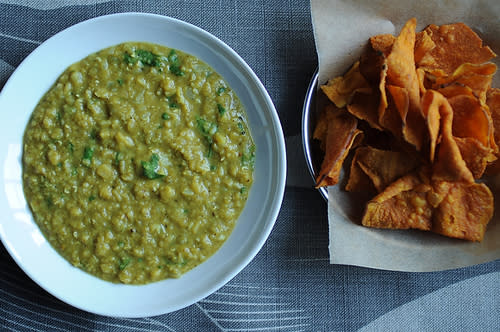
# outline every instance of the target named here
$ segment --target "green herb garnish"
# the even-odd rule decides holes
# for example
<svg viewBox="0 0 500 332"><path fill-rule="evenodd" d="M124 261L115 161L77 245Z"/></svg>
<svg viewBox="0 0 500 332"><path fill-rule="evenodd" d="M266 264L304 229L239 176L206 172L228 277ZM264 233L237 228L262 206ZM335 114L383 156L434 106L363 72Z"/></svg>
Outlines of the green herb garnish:
<svg viewBox="0 0 500 332"><path fill-rule="evenodd" d="M243 153L241 157L241 161L243 166L252 167L253 169L255 162L255 145L251 145L248 150L247 152Z"/></svg>
<svg viewBox="0 0 500 332"><path fill-rule="evenodd" d="M221 96L223 92L224 93L226 90L226 88L221 86L221 87L218 88L216 92L218 96Z"/></svg>
<svg viewBox="0 0 500 332"><path fill-rule="evenodd" d="M94 148L92 147L85 147L84 150L83 156L83 160L88 160L90 162L92 160L94 152Z"/></svg>
<svg viewBox="0 0 500 332"><path fill-rule="evenodd" d="M117 82L121 87L124 83L123 79L117 79Z"/></svg>
<svg viewBox="0 0 500 332"><path fill-rule="evenodd" d="M156 179L164 177L164 175L160 174L157 173L157 172L159 165L159 156L156 154L152 154L152 155L149 162L143 161L141 161L142 171L143 169L143 175L149 179Z"/></svg>
<svg viewBox="0 0 500 332"><path fill-rule="evenodd" d="M170 72L177 76L184 76L185 73L181 70L181 66L180 61L176 52L173 48L167 57L169 62L169 68Z"/></svg>
<svg viewBox="0 0 500 332"><path fill-rule="evenodd" d="M122 258L119 263L119 268L120 270L124 270L128 265L130 262L130 258L126 257L128 258Z"/></svg>
<svg viewBox="0 0 500 332"><path fill-rule="evenodd" d="M119 165L120 160L122 159L121 156L121 152L117 151L115 154L115 156L114 161L115 165Z"/></svg>
<svg viewBox="0 0 500 332"><path fill-rule="evenodd" d="M217 131L217 125L206 120L202 118L198 117L197 120L197 125L200 132L202 136L206 139L208 146L207 158L211 158L213 154L212 144L213 146L213 136Z"/></svg>
<svg viewBox="0 0 500 332"><path fill-rule="evenodd" d="M161 117L162 117L163 120L169 120L170 118L169 114L165 112L164 112Z"/></svg>
<svg viewBox="0 0 500 332"><path fill-rule="evenodd" d="M224 113L226 112L226 110L221 104L217 104L217 106L219 113L221 116L225 114Z"/></svg>
<svg viewBox="0 0 500 332"><path fill-rule="evenodd" d="M135 51L133 55L128 54L130 53L125 53L124 56L124 62L128 64L134 64L140 61L142 65L149 66L157 67L161 64L160 58L159 56L149 51L141 49L139 49Z"/></svg>
<svg viewBox="0 0 500 332"><path fill-rule="evenodd" d="M96 199L96 196L95 195L91 195L88 199L89 203L90 202Z"/></svg>

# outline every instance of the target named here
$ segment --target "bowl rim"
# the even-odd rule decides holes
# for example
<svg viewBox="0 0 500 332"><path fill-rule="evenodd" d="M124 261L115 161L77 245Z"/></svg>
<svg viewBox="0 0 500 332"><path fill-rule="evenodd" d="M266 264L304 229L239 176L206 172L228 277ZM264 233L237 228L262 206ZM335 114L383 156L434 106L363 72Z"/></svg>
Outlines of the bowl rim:
<svg viewBox="0 0 500 332"><path fill-rule="evenodd" d="M319 75L318 71L317 67L311 78L306 93L303 105L302 114L302 142L304 157L305 157L309 172L314 182L316 179L316 171L313 162L311 147L312 134L314 130L314 123L311 118L316 110L313 109L316 96ZM325 200L328 200L328 192L327 187L321 187L317 189Z"/></svg>

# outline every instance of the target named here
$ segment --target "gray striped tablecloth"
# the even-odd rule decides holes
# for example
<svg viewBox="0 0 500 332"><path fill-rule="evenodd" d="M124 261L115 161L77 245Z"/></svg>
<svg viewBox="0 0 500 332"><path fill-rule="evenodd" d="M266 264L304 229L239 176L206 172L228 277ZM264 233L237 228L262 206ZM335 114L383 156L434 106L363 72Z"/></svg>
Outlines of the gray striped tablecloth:
<svg viewBox="0 0 500 332"><path fill-rule="evenodd" d="M271 236L255 259L239 274L220 290L191 306L173 313L142 319L121 319L104 317L80 311L61 302L40 288L19 269L0 244L0 331L301 331L500 331L500 260L476 266L434 273L403 273L329 264L326 203L312 187L304 164L300 142L301 107L309 80L317 65L308 0L239 1L231 0L180 1L70 0L0 0L0 89L23 59L42 42L62 29L84 20L106 14L131 11L156 13L177 18L199 26L218 37L239 53L261 79L271 95L279 114L287 142L289 162L289 176L282 209Z"/></svg>

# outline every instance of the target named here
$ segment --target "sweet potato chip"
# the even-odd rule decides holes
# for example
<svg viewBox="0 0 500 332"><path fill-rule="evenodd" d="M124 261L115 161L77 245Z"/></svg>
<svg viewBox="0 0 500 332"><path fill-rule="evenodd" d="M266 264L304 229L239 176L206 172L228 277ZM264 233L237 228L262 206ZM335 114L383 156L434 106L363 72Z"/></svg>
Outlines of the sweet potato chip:
<svg viewBox="0 0 500 332"><path fill-rule="evenodd" d="M436 233L450 237L463 239L471 241L480 241L483 239L486 227L493 214L494 206L494 201L493 196L488 187L484 184L473 183L469 184L456 182L452 183L438 183L436 186L438 191L447 191L442 201L434 213L432 223L432 231Z"/></svg>
<svg viewBox="0 0 500 332"><path fill-rule="evenodd" d="M342 164L354 142L355 138L362 132L357 129L357 119L350 114L342 110L332 110L330 111L333 115L332 119L329 119L326 141L326 150L319 174L316 179L316 188L336 184L338 181ZM333 104L326 107L334 108Z"/></svg>
<svg viewBox="0 0 500 332"><path fill-rule="evenodd" d="M421 150L424 132L424 120L420 111L420 92L419 81L416 72L414 57L416 19L411 19L405 24L400 33L394 42L392 49L387 58L387 64L388 68L387 75L387 87L394 86L401 88L400 92L405 92L408 97L408 107L401 116L403 124L403 136L406 141L415 146L417 150ZM399 92L395 101L397 107L400 100L398 98L403 96ZM398 108L400 112L403 110Z"/></svg>
<svg viewBox="0 0 500 332"><path fill-rule="evenodd" d="M352 162L358 164L359 168L370 178L374 186L378 192L382 192L389 184L416 168L419 164L416 157L402 151L395 151L381 150L368 146L358 148Z"/></svg>
<svg viewBox="0 0 500 332"><path fill-rule="evenodd" d="M491 116L494 129L494 139L497 145L500 143L500 89L496 88L492 88L488 90L487 95L486 103L488 107L490 115ZM487 166L487 174L492 175L500 173L500 154L496 150L496 154L499 159Z"/></svg>
<svg viewBox="0 0 500 332"><path fill-rule="evenodd" d="M467 137L463 138L455 137L455 140L460 151L462 158L473 175L476 180L482 177L488 164L496 160L497 158L493 152L493 149L486 147L482 144L476 139L472 137Z"/></svg>
<svg viewBox="0 0 500 332"><path fill-rule="evenodd" d="M493 129L491 120L487 111L477 98L464 95L458 95L447 99L453 110L453 135L459 137L473 137L475 138L486 147L490 147L490 139Z"/></svg>
<svg viewBox="0 0 500 332"><path fill-rule="evenodd" d="M414 56L415 63L419 63L425 55L429 53L431 50L435 48L435 43L426 31L421 31L416 34L416 39L415 43Z"/></svg>
<svg viewBox="0 0 500 332"><path fill-rule="evenodd" d="M355 93L350 104L347 106L347 110L358 119L365 120L370 126L379 130L383 130L382 129L378 122L378 107L380 96L377 94Z"/></svg>
<svg viewBox="0 0 500 332"><path fill-rule="evenodd" d="M434 162L435 157L436 149L438 142L441 125L441 118L440 111L441 103L443 103L442 99L436 96L433 92L429 92L424 94L422 100L422 112L426 121L427 126L428 130L429 144L429 159L431 163Z"/></svg>
<svg viewBox="0 0 500 332"><path fill-rule="evenodd" d="M496 55L488 46L484 46L481 38L464 23L455 23L453 24L439 26L433 25L429 25L424 31L428 34L435 44L435 47L417 63L421 67L426 67L430 69L437 69L441 70L448 75L451 75L458 67L464 63L480 64L486 62Z"/></svg>
<svg viewBox="0 0 500 332"><path fill-rule="evenodd" d="M462 157L459 149L452 133L453 111L447 99L439 93L433 90L428 90L423 97L423 104L432 108L436 107L439 111L440 119L440 127L441 139L437 153L437 157L433 165L433 180L442 181L463 181L469 183L475 182L473 176Z"/></svg>
<svg viewBox="0 0 500 332"><path fill-rule="evenodd" d="M386 57L387 57L391 51L394 43L396 39L392 34L379 34L381 35L376 35L371 37L370 40L371 47L377 52L383 53L382 54Z"/></svg>
<svg viewBox="0 0 500 332"><path fill-rule="evenodd" d="M384 191L368 202L362 221L362 225L370 227L380 228L407 229L413 228L423 230L430 230L432 226L431 220L433 208L427 200L427 193L431 191L432 187L423 183L417 175L413 174L409 174L397 180L387 187Z"/></svg>
<svg viewBox="0 0 500 332"><path fill-rule="evenodd" d="M326 85L321 85L321 89L325 94L336 106L340 108L344 107L348 104L354 93L359 92L371 93L372 89L366 80L360 72L359 67L359 61L357 61L344 76L334 78L328 81Z"/></svg>
<svg viewBox="0 0 500 332"><path fill-rule="evenodd" d="M377 192L372 181L364 171L360 167L358 163L354 161L356 159L356 155L359 149L356 150L353 161L351 163L348 181L345 187L345 190L351 192L362 192L375 195Z"/></svg>
<svg viewBox="0 0 500 332"><path fill-rule="evenodd" d="M497 67L494 63L487 63L476 65L477 64L464 63L450 76L437 78L432 87L437 90L451 84L458 85L470 88L473 94L484 104L486 99L486 94L491 85L493 75L496 71Z"/></svg>

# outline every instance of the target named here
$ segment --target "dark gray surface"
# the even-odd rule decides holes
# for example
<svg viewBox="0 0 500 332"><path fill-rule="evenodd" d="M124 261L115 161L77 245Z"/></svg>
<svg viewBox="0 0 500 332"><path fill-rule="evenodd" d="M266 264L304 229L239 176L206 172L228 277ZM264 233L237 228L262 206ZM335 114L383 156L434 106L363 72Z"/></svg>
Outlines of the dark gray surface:
<svg viewBox="0 0 500 332"><path fill-rule="evenodd" d="M196 304L173 313L144 319L115 319L87 313L64 304L40 288L23 273L0 244L0 330L15 331L277 331L351 331L363 328L370 330L416 331L423 330L458 331L462 330L495 331L500 329L500 260L472 267L435 273L404 273L328 264L328 233L326 204L317 191L297 184L308 182L290 178L278 219L269 239L254 260L239 274L220 290ZM174 17L196 25L215 35L239 53L256 73L268 90L278 111L289 149L295 157L289 160L290 176L306 174L301 156L300 125L302 103L311 76L317 65L308 1L97 1L82 1L85 5L60 6L61 1L46 2L42 1L12 1L0 0L0 89L23 59L42 42L62 29L84 20L106 14L131 11L155 13ZM73 5L79 1L66 1Z"/></svg>

